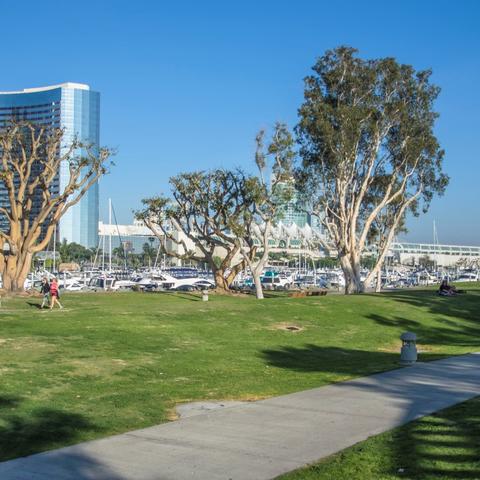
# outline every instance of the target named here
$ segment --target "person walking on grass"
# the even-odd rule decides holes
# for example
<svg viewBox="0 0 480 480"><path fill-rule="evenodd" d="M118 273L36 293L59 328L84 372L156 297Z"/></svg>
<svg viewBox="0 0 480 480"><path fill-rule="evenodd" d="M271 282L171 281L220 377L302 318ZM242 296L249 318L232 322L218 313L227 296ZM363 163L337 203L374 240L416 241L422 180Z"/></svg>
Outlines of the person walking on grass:
<svg viewBox="0 0 480 480"><path fill-rule="evenodd" d="M59 301L59 287L56 278L53 278L50 284L50 294L51 298L50 309L52 310L55 304L59 304L58 305L61 310L63 308Z"/></svg>
<svg viewBox="0 0 480 480"><path fill-rule="evenodd" d="M43 277L41 286L40 291L40 292L43 296L43 300L40 308L42 309L49 306L50 300L50 285L48 281L47 277Z"/></svg>

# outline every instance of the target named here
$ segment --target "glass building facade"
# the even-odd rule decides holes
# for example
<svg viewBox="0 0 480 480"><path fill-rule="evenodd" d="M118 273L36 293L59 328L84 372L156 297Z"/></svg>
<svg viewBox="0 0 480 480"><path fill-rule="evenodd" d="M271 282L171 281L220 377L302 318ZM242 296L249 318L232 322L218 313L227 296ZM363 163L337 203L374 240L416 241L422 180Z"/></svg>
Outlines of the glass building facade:
<svg viewBox="0 0 480 480"><path fill-rule="evenodd" d="M75 137L83 142L92 144L98 147L99 143L100 113L100 94L90 90L88 85L73 83L65 83L60 85L38 88L33 88L15 92L0 92L0 129L4 126L13 118L30 121L39 124L62 128L64 132L61 150L65 151ZM66 212L61 219L57 231L57 241L65 239L69 242L75 242L87 247L96 247L98 243L99 202L98 183L95 183L87 192L80 201ZM63 163L51 189L54 194L62 191L69 180L69 169L68 162ZM8 206L6 194L0 183L0 206ZM0 220L0 228L5 228L4 222ZM85 152L75 152L80 155Z"/></svg>
<svg viewBox="0 0 480 480"><path fill-rule="evenodd" d="M280 182L277 186L277 193L280 197L284 196L290 199L282 202L278 212L278 216L277 220L281 221L284 225L289 226L294 224L301 228L302 228L310 224L310 216L307 212L306 204L300 197L295 187L293 179L291 182Z"/></svg>

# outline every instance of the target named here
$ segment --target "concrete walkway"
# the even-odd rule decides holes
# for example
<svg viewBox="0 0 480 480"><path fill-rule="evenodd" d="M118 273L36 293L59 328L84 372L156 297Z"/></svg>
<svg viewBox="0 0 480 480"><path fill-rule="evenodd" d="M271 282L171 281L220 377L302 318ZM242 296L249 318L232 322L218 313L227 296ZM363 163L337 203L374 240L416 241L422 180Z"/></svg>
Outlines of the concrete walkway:
<svg viewBox="0 0 480 480"><path fill-rule="evenodd" d="M268 479L315 461L367 438L420 417L480 395L480 354L471 354L428 363L419 363L414 366L315 389L211 412L178 421L7 462L0 463L0 480L81 480L182 479L227 480Z"/></svg>

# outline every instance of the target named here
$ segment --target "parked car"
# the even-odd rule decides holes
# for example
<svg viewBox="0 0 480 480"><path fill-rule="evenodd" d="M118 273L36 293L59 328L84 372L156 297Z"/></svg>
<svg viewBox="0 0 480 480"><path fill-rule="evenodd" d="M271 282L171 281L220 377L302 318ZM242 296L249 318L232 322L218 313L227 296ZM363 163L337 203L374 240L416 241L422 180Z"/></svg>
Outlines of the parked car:
<svg viewBox="0 0 480 480"><path fill-rule="evenodd" d="M266 272L263 276L261 280L262 285L264 289L271 290L288 290L291 286L293 282L292 278L277 272Z"/></svg>
<svg viewBox="0 0 480 480"><path fill-rule="evenodd" d="M210 289L215 288L215 284L212 282L208 280L204 279L202 279L186 284L178 285L177 287L173 288L172 289L172 290L179 291L193 291Z"/></svg>
<svg viewBox="0 0 480 480"><path fill-rule="evenodd" d="M206 279L202 279L202 280L197 281L192 284L197 290L200 290L211 289L215 288L215 283L210 281Z"/></svg>
<svg viewBox="0 0 480 480"><path fill-rule="evenodd" d="M170 290L179 291L191 292L196 290L196 288L192 285L180 285L177 287Z"/></svg>
<svg viewBox="0 0 480 480"><path fill-rule="evenodd" d="M89 281L88 288L93 291L104 290L111 290L115 291L122 290L129 290L133 288L137 283L132 281L126 280L119 280L114 277L108 277L100 276L98 277L94 277Z"/></svg>
<svg viewBox="0 0 480 480"><path fill-rule="evenodd" d="M477 282L478 280L479 279L477 274L473 272L465 272L461 274L457 279L458 282Z"/></svg>
<svg viewBox="0 0 480 480"><path fill-rule="evenodd" d="M78 282L72 282L64 286L60 285L60 288L64 289L65 291L72 292L85 290L87 288L85 285Z"/></svg>

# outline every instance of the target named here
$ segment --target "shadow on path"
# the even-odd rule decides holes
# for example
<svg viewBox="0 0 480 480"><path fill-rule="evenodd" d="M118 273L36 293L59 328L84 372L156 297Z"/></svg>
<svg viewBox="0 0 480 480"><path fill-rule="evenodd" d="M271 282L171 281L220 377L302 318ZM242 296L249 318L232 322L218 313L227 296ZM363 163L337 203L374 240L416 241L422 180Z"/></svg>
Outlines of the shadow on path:
<svg viewBox="0 0 480 480"><path fill-rule="evenodd" d="M432 416L431 411L444 409L446 400L450 405L465 401L465 392L472 391L472 381L469 375L473 368L478 368L478 363L472 363L471 356L462 356L460 364L449 363L449 359L442 360L442 368L427 364L391 372L353 380L347 383L337 383L338 395L342 395L341 389L351 384L359 392L370 392L373 398L379 393L388 397L388 404L403 404L403 413L399 420L399 424L407 423L405 427L395 431L393 441L387 441L388 461L382 465L382 474L391 478L449 478L480 479L480 397L475 401L478 409L467 408L468 404L457 405L454 410L460 413L452 416L449 410L442 410ZM399 353L372 352L331 347L323 347L310 344L302 348L288 346L275 350L263 350L263 356L269 365L301 372L322 371L359 377L369 370L373 373L376 365L381 365L383 370L398 368ZM450 386L449 378L454 378L464 387L458 392ZM435 359L437 355L425 353L420 356L423 361ZM466 338L470 333L453 332L457 340ZM431 416L409 423L426 415ZM363 410L351 413L361 415Z"/></svg>

